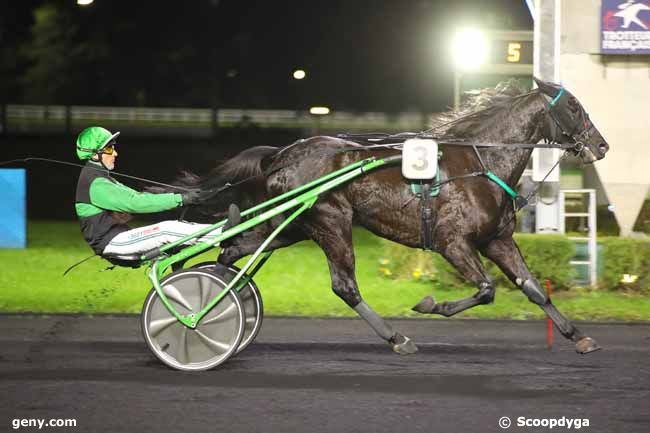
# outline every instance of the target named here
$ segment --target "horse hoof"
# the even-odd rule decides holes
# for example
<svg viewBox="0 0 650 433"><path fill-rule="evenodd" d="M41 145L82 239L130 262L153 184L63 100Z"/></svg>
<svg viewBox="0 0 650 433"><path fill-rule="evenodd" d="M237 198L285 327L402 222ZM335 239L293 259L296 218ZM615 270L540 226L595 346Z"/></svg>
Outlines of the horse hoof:
<svg viewBox="0 0 650 433"><path fill-rule="evenodd" d="M416 305L411 309L414 311L424 314L428 314L432 313L434 308L436 304L435 299L431 296L426 296Z"/></svg>
<svg viewBox="0 0 650 433"><path fill-rule="evenodd" d="M589 337L584 337L576 343L576 351L581 354L585 354L596 351L602 348L597 344L595 340Z"/></svg>
<svg viewBox="0 0 650 433"><path fill-rule="evenodd" d="M412 354L416 353L418 350L417 346L408 338L398 333L391 339L391 342L393 351L401 355L405 355Z"/></svg>

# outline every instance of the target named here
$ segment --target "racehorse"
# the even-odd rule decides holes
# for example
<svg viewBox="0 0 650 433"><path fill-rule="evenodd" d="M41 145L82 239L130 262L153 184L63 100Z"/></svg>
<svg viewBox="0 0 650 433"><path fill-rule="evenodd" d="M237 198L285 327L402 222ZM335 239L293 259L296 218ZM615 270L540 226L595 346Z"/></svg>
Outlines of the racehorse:
<svg viewBox="0 0 650 433"><path fill-rule="evenodd" d="M576 98L561 86L535 79L538 88L528 93L511 84L482 92L460 112L451 112L437 120L441 140L501 143L502 147L484 147L476 152L472 147L441 144L442 156L438 165L443 180L488 168L514 189L527 164L533 149L513 143L535 144L542 140L562 144L575 144L572 151L586 164L604 158L609 147ZM439 303L429 296L413 307L416 312L452 316L475 306L492 303L495 297L495 288L479 257L479 253L494 262L531 302L541 307L563 336L573 341L578 353L589 353L600 348L594 339L586 336L558 311L529 269L513 237L515 226L513 201L500 186L486 178L478 176L459 179L443 185L438 196L433 199L434 222L431 226L432 249L443 256L462 276L477 286L477 292L472 297ZM355 259L352 241L352 226L355 222L377 235L410 247L423 247L421 211L422 200L414 200L410 187L402 176L399 166L386 166L358 178L326 194L270 244L268 250L281 248L306 239L314 240L325 253L329 267L333 291L362 317L397 353L408 354L418 350L410 339L395 331L363 301L355 276ZM262 146L249 149L222 164L202 178L187 172L177 180L178 184L208 192L223 191L197 209L212 217L223 214L224 204L233 201L245 208L298 187L356 161L373 156L381 158L399 154L395 149L367 149L361 144L339 138L318 136L296 142L284 148ZM284 217L279 217L238 236L223 245L217 262L227 266L254 251Z"/></svg>

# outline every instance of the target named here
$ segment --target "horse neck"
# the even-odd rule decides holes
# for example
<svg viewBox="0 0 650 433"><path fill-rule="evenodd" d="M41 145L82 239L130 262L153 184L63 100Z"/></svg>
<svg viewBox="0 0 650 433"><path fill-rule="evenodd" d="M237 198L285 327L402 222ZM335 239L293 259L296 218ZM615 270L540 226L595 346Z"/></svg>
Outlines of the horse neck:
<svg viewBox="0 0 650 433"><path fill-rule="evenodd" d="M544 107L540 98L535 93L518 100L505 112L500 115L501 119L484 128L479 134L480 141L484 141L504 143L537 143L543 138L542 133ZM511 185L516 185L524 170L532 153L532 149L526 149L507 147L485 149L481 152L488 168L499 177Z"/></svg>

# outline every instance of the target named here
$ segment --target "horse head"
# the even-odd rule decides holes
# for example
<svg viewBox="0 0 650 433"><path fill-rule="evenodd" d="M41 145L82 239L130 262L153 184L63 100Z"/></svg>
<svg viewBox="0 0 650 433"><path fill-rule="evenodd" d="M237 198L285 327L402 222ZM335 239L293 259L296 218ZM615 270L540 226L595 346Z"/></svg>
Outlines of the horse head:
<svg viewBox="0 0 650 433"><path fill-rule="evenodd" d="M575 151L585 163L590 163L603 158L610 147L604 138L591 121L586 111L576 97L563 87L552 83L533 78L539 89L539 94L548 97L550 101L545 100L545 106L547 107L548 131L546 138L562 144L575 144Z"/></svg>

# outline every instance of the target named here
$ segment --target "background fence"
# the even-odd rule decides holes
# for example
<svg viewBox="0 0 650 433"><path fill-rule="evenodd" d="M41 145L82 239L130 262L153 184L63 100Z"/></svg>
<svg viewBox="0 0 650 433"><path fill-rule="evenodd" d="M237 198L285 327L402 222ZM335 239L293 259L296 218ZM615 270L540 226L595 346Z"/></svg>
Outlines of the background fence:
<svg viewBox="0 0 650 433"><path fill-rule="evenodd" d="M2 132L15 134L41 132L50 133L69 133L80 129L90 124L100 124L110 127L117 127L142 135L158 135L162 132L203 137L214 135L219 128L272 128L308 131L418 131L426 128L430 121L431 113L391 113L371 112L357 113L341 111L333 111L326 115L311 115L307 111L186 108L119 107L43 105L7 105L2 108Z"/></svg>

